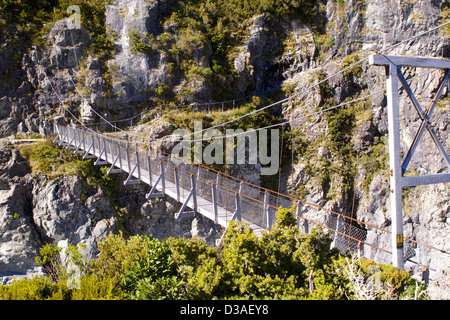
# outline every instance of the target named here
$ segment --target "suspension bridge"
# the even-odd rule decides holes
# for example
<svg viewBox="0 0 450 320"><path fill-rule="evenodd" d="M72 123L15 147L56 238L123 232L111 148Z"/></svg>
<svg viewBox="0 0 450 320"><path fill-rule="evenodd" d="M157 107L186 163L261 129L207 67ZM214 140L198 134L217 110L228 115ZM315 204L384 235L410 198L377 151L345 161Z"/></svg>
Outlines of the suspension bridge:
<svg viewBox="0 0 450 320"><path fill-rule="evenodd" d="M298 225L304 232L308 233L310 229L310 224L322 226L331 231L335 237L334 245L343 252L349 250L362 254L365 241L365 233L363 229L353 226L352 232L352 220L338 213L244 181L207 167L186 162L180 158L175 163L170 154L148 148L141 148L141 144L131 144L127 141L118 139L84 128L54 124L54 128L57 135L54 142L81 155L85 159L95 159L94 165L105 165L109 166L108 174L121 173L126 173L125 185L144 183L150 186L150 190L146 195L146 199L161 198L167 195L182 204L174 218L191 217L198 213L221 225L226 231L230 222L234 220L248 224L252 231L259 237L275 223L275 211L282 207L289 209L295 206L295 214L298 219ZM320 224L302 216L302 210L305 205L312 206L319 211L324 210L330 214L332 227ZM218 239L218 245L222 239Z"/></svg>
<svg viewBox="0 0 450 320"><path fill-rule="evenodd" d="M396 57L379 55L403 43L416 39L449 24L448 22L383 49L376 55L362 59L328 77L289 97L231 120L191 134L199 133L215 128L224 127L230 123L288 101L303 94L336 76L366 61L373 65L385 65L387 79L386 89L303 116L308 117L363 100L375 95L388 91L389 134L391 185L391 209L392 225L391 230L378 227L315 204L240 180L225 173L178 159L172 159L172 155L147 147L147 141L124 141L90 129L84 124L66 107L46 74L44 73L62 107L72 118L72 125L64 125L54 124L55 142L82 155L84 159L93 158L95 165L108 165L108 174L123 173L127 176L124 185L143 183L149 185L149 191L146 195L147 199L169 196L179 202L181 206L175 217L179 219L190 217L198 213L214 221L226 230L233 220L245 222L259 238L265 230L269 230L275 221L275 213L278 208L294 208L299 228L306 234L314 226L320 227L333 237L332 245L343 253L351 252L380 263L391 263L402 269L404 261L409 261L420 252L419 247L449 254L442 250L403 236L401 204L401 188L417 185L448 182L449 174L443 174L418 177L403 177L404 172L422 134L425 129L431 134L439 150L450 169L450 159L429 124L429 119L444 86L448 83L450 66L448 60L436 59ZM410 89L400 70L403 66L445 69L445 75L433 104L424 111ZM405 88L422 120L422 124L403 164L400 159L398 93L397 76ZM121 120L112 123L92 109L114 132L121 131L130 133L116 126ZM381 243L368 234L385 234L392 238L391 243ZM314 209L322 218L318 221L304 215L305 208ZM287 120L281 123L264 128L255 129L255 131L291 123L291 120ZM171 139L169 136L153 140L159 142ZM136 117L142 117L142 113L137 116L129 119L131 126ZM225 101L217 104L223 111ZM218 239L217 244L221 243L222 239ZM231 101L234 107L236 101ZM207 104L208 111L211 104Z"/></svg>
<svg viewBox="0 0 450 320"><path fill-rule="evenodd" d="M149 185L150 189L146 195L147 199L169 196L179 202L181 206L174 218L191 217L198 213L220 225L226 230L233 220L246 223L259 238L265 230L269 230L275 221L275 212L281 207L289 209L294 207L299 229L308 234L311 225L321 227L333 237L332 245L343 253L352 252L377 262L388 263L393 262L393 254L403 269L403 263L415 256L418 245L440 250L404 237L402 231L401 256L393 247L389 248L375 241L370 243L367 237L368 231L376 229L378 233L388 233L397 241L399 230L393 233L389 230L379 228L317 205L249 183L208 167L188 162L182 158L172 159L173 155L145 146L145 140L132 143L93 130L83 125L59 125L55 123L53 128L56 135L54 142L82 155L84 159L95 159L94 165L107 165L109 174L126 173L125 185L141 183ZM432 64L428 67L446 67L445 77L441 82L440 89L432 107L425 114L416 100L412 97L425 123L424 127L438 140L435 134L426 124L425 117L429 118L433 108L449 78L450 63L446 61L424 60L416 60ZM399 176L401 188L407 186L445 182L449 180L449 173L416 178ZM398 71L402 60L397 57L386 57L380 58L371 56L371 64L389 65ZM305 207L311 207L327 216L320 222L304 217L302 213ZM449 167L449 158L441 144L436 142ZM408 89L408 83L399 75L404 86ZM397 104L391 102L391 107L399 108ZM336 106L339 107L355 101L350 101ZM390 94L399 89L392 87ZM218 246L223 241L217 238ZM390 121L398 121L398 116ZM158 140L167 141L166 137ZM391 187L396 185L391 180ZM428 65L419 64L424 68ZM114 130L119 129L113 125Z"/></svg>

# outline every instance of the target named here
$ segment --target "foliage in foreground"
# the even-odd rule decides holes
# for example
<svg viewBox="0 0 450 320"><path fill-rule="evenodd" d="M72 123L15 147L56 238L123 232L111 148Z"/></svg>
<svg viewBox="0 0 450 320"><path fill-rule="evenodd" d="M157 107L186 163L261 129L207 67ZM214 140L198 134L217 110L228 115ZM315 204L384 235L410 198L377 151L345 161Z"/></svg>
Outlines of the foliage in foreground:
<svg viewBox="0 0 450 320"><path fill-rule="evenodd" d="M277 214L277 222L271 230L258 239L247 226L237 223L231 225L225 237L222 248L210 248L200 239L171 239L161 241L148 236L135 236L125 239L122 234L111 234L99 243L100 256L90 262L84 261L70 245L72 268L59 267L59 281L52 282L49 277L19 280L8 286L0 286L0 299L207 299L353 299L361 297L361 292L374 276L375 269L379 288L389 287L388 295L379 290L369 297L380 299L395 299L409 297L412 289L417 288L416 283L406 271L400 271L392 266L376 265L370 261L360 260L350 266L348 257L343 257L334 249L330 249L331 238L316 229L309 234L300 234L291 211L281 208ZM41 253L45 255L36 260L47 264L56 251L46 247ZM74 283L73 270L78 270L80 275Z"/></svg>

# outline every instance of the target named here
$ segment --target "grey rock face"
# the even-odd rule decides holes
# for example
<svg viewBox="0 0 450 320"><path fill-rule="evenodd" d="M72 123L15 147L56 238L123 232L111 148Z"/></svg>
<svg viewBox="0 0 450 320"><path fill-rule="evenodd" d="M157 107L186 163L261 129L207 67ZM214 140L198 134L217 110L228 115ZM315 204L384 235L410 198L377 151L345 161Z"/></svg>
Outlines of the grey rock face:
<svg viewBox="0 0 450 320"><path fill-rule="evenodd" d="M106 6L106 24L114 38L117 53L108 63L109 67L114 77L119 80L114 83L113 92L116 97L117 102L124 101L142 101L148 88L149 74L150 67L145 54L135 51L131 44L130 34L133 32L142 37L147 33L156 33L158 1L130 0L116 0Z"/></svg>
<svg viewBox="0 0 450 320"><path fill-rule="evenodd" d="M76 28L70 19L64 19L56 22L49 34L48 38L52 45L49 58L52 66L58 69L65 69L77 67L78 61L81 57L84 49L90 42L90 38L89 31L83 27L79 28Z"/></svg>
<svg viewBox="0 0 450 320"><path fill-rule="evenodd" d="M39 88L46 88L47 91L52 90L50 82L54 80L53 87L57 87L61 98L68 101L72 100L84 102L86 100L92 103L101 103L105 89L105 82L102 76L98 60L86 55L85 50L89 45L91 41L89 31L82 26L76 29L70 19L64 19L56 22L49 34L50 47L49 60L50 65L56 69L56 74L51 74L51 76L45 76L44 72L48 74L49 72L45 65L47 62L44 53L42 59L36 61L36 67L38 74L38 79L42 80L39 84ZM81 66L79 62L86 58L85 66ZM77 92L77 95L69 94Z"/></svg>
<svg viewBox="0 0 450 320"><path fill-rule="evenodd" d="M170 199L146 201L144 196L143 187L126 191L132 194L116 199L115 205L120 204L120 208L114 207L112 200L105 197L101 188L96 192L87 192L81 179L75 176L60 177L54 180L48 179L44 176L32 177L26 162L20 155L18 151L1 148L0 153L0 283L9 283L14 279L44 274L34 259L39 253L39 248L46 243L73 245L83 244L87 248L80 251L86 259L95 258L98 253L97 243L109 233L120 229L131 235L138 234L150 234L159 239L165 239L169 237L200 237L205 239L210 245L214 245L215 239L221 236L221 227L216 227L212 221L198 216L194 218L175 220L174 215L182 205ZM119 219L117 210L126 215Z"/></svg>
<svg viewBox="0 0 450 320"><path fill-rule="evenodd" d="M264 65L265 65L263 53L266 42L266 38L264 29L266 17L264 13L254 18L253 23L249 29L249 35L247 41L241 49L241 51L234 62L235 69L238 71L239 79L237 86L243 93L250 83L256 83L256 90L260 90L263 88L262 77L264 70Z"/></svg>
<svg viewBox="0 0 450 320"><path fill-rule="evenodd" d="M0 283L8 282L14 275L19 278L41 273L39 266L34 262L34 258L37 254L37 249L40 243L40 238L33 225L31 213L31 204L29 201L29 188L27 187L30 177L26 175L27 167L17 150L10 150L3 147L0 152L0 263Z"/></svg>
<svg viewBox="0 0 450 320"><path fill-rule="evenodd" d="M318 52L316 44L315 44L312 32L310 28L297 22L298 23L292 23L291 30L291 38L287 40L286 51L281 58L281 63L283 66L283 77L286 79L290 79L300 72L308 70L316 67L316 60Z"/></svg>

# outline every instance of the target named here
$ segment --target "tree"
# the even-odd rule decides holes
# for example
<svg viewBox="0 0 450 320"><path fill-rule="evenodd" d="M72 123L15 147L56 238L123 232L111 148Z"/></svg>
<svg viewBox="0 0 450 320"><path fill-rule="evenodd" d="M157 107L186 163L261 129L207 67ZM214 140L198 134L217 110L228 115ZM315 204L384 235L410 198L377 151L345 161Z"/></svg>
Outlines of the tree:
<svg viewBox="0 0 450 320"><path fill-rule="evenodd" d="M339 260L339 256L337 250L330 250L331 239L319 231L315 231L310 234L302 235L296 226L296 222L291 210L280 208L277 213L277 221L270 231L264 233L260 239L252 232L248 225L232 222L229 227L221 250L208 248L204 242L198 239L190 240L172 240L171 247L179 275L186 284L186 299L269 299L344 298L343 291L346 279L335 267Z"/></svg>

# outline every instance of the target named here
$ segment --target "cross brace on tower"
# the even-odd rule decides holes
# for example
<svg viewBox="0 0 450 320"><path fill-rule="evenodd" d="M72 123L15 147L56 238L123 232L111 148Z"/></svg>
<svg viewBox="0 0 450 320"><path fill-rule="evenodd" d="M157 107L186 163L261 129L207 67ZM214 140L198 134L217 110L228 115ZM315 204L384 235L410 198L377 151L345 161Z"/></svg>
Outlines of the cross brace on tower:
<svg viewBox="0 0 450 320"><path fill-rule="evenodd" d="M390 169L390 193L392 233L392 264L400 269L404 269L403 242L402 189L406 187L450 182L450 173L445 173L410 176L403 176L413 155L424 131L428 131L441 156L442 156L448 169L450 169L450 159L443 145L440 141L430 124L430 119L439 98L442 94L445 87L449 83L450 67L450 60L444 59L395 56L377 55L372 55L369 60L370 65L385 66L386 70L386 84L388 108L389 159ZM424 110L417 99L406 81L400 68L404 66L426 68L435 68L444 70L444 77L440 83L437 94L428 108ZM400 80L420 117L421 124L409 149L403 162L401 158L400 131L399 113L398 84L398 80Z"/></svg>

